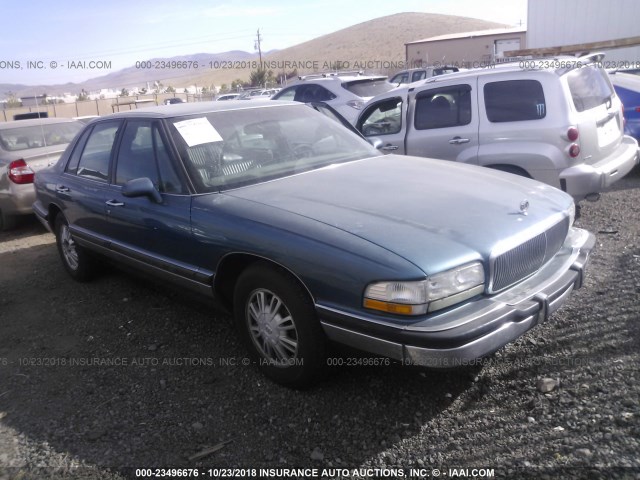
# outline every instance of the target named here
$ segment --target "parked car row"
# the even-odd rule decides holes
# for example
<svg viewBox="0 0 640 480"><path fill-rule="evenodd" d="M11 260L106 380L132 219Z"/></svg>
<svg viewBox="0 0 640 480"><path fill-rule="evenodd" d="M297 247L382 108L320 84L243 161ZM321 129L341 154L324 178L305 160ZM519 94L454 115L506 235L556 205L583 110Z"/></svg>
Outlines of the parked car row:
<svg viewBox="0 0 640 480"><path fill-rule="evenodd" d="M420 68L415 68L401 71L395 74L387 81L396 86L417 82L435 76L452 73L460 71L458 67L447 65L440 66L431 66Z"/></svg>

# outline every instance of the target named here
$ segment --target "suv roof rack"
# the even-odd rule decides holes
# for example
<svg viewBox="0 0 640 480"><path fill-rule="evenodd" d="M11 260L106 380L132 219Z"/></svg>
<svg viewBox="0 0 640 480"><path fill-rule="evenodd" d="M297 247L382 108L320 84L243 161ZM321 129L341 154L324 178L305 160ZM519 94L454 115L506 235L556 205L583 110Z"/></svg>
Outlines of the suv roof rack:
<svg viewBox="0 0 640 480"><path fill-rule="evenodd" d="M342 71L326 72L322 72L305 75L298 76L298 80L303 80L313 78L326 78L338 76L346 76L350 75L353 76L357 76L364 75L364 71L359 70L357 71Z"/></svg>

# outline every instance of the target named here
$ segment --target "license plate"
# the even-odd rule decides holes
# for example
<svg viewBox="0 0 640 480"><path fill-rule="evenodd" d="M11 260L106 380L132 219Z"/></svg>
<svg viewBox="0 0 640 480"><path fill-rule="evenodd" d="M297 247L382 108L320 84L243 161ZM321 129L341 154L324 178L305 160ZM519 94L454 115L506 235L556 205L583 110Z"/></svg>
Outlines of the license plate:
<svg viewBox="0 0 640 480"><path fill-rule="evenodd" d="M598 142L599 147L602 147L608 145L614 141L619 137L620 133L618 126L617 119L614 117L609 120L597 130Z"/></svg>

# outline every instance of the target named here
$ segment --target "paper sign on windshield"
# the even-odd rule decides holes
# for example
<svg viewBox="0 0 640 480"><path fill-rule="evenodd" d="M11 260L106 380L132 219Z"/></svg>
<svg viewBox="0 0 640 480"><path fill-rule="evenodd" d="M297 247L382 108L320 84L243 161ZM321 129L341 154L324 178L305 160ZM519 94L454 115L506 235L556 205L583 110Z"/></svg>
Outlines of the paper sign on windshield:
<svg viewBox="0 0 640 480"><path fill-rule="evenodd" d="M186 120L174 123L176 128L190 148L191 147L206 143L223 141L223 139L205 116L201 118L198 118Z"/></svg>

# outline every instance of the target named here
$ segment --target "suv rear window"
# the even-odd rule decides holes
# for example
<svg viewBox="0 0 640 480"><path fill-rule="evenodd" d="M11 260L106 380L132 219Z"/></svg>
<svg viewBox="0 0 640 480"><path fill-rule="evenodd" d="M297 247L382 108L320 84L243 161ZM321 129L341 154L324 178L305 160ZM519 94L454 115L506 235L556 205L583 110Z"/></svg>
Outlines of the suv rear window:
<svg viewBox="0 0 640 480"><path fill-rule="evenodd" d="M576 111L581 112L593 108L608 102L613 94L613 90L605 72L601 69L593 65L588 65L571 71L567 75L568 84Z"/></svg>
<svg viewBox="0 0 640 480"><path fill-rule="evenodd" d="M386 81L386 78L381 78L379 79L370 79L349 81L342 84L343 87L359 97L372 97L386 92L396 87Z"/></svg>
<svg viewBox="0 0 640 480"><path fill-rule="evenodd" d="M546 107L544 93L541 84L535 80L512 80L487 83L484 87L484 97L487 117L490 122L504 122L536 120L546 117Z"/></svg>

